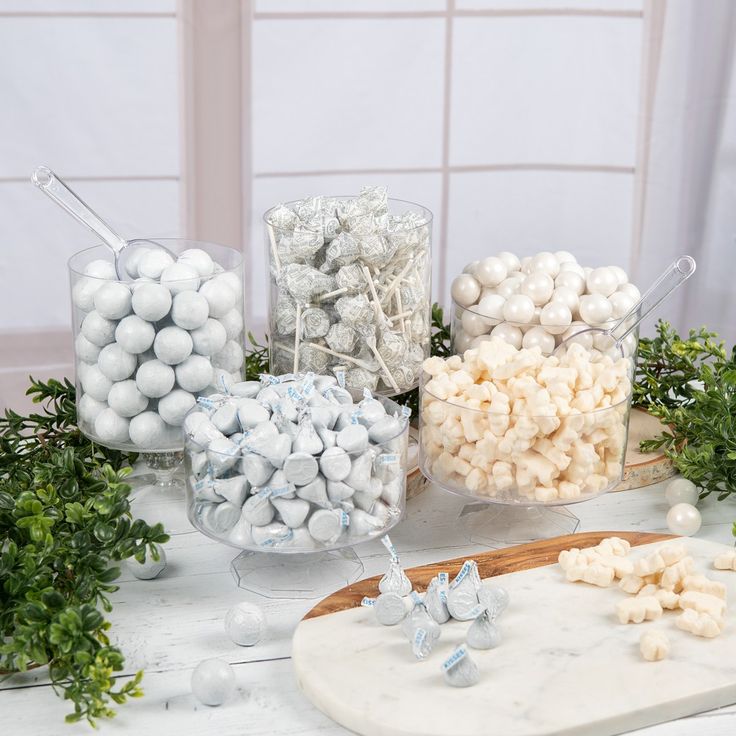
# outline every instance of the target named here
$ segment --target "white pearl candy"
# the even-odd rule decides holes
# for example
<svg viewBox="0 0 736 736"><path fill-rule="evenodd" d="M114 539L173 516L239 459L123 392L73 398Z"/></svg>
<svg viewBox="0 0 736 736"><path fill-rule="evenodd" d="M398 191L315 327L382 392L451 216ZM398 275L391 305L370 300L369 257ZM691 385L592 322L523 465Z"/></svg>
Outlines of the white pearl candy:
<svg viewBox="0 0 736 736"><path fill-rule="evenodd" d="M463 310L463 312L461 319L462 326L465 333L471 337L475 337L480 335L487 334L489 327L487 320L484 317L469 309Z"/></svg>
<svg viewBox="0 0 736 736"><path fill-rule="evenodd" d="M600 267L592 270L587 277L586 281L587 289L590 294L600 294L607 298L619 287L618 279L615 272L607 267Z"/></svg>
<svg viewBox="0 0 736 736"><path fill-rule="evenodd" d="M237 293L232 289L230 284L222 279L224 274L204 283L200 288L199 292L207 301L209 305L209 314L213 317L221 317L235 307L237 300Z"/></svg>
<svg viewBox="0 0 736 736"><path fill-rule="evenodd" d="M223 349L227 341L227 335L224 327L218 320L209 318L203 326L191 332L191 336L194 351L199 354L208 356L217 353Z"/></svg>
<svg viewBox="0 0 736 736"><path fill-rule="evenodd" d="M158 410L161 417L166 423L175 427L181 426L187 413L196 403L195 397L190 393L181 389L175 389L159 400L158 406Z"/></svg>
<svg viewBox="0 0 736 736"><path fill-rule="evenodd" d="M690 504L684 503L678 503L670 508L666 518L668 528L675 534L686 536L692 536L698 532L702 523L701 515L697 508Z"/></svg>
<svg viewBox="0 0 736 736"><path fill-rule="evenodd" d="M477 281L483 286L496 286L506 279L508 271L504 261L497 257L491 256L480 261L473 270L473 274Z"/></svg>
<svg viewBox="0 0 736 736"><path fill-rule="evenodd" d="M144 282L137 285L134 289L132 300L132 306L134 313L144 320L151 322L157 321L163 319L168 313L172 304L172 299L171 292L165 287L157 283L151 282Z"/></svg>
<svg viewBox="0 0 736 736"><path fill-rule="evenodd" d="M510 274L521 269L521 263L518 257L513 253L506 251L500 251L497 255L504 263L507 269L507 273Z"/></svg>
<svg viewBox="0 0 736 736"><path fill-rule="evenodd" d="M160 544L156 543L154 545L159 556L159 560L154 560L150 549L146 549L146 560L142 564L133 557L126 559L127 565L131 572L137 579L146 580L154 579L159 576L167 566L165 550Z"/></svg>
<svg viewBox="0 0 736 736"><path fill-rule="evenodd" d="M161 447L166 431L166 426L164 421L155 411L144 411L131 419L129 427L129 432L130 438L134 444L143 449L156 449Z"/></svg>
<svg viewBox="0 0 736 736"><path fill-rule="evenodd" d="M265 629L265 618L263 612L257 605L246 602L242 602L230 608L226 614L224 621L225 630L229 638L236 644L243 646L252 646L258 643L263 636Z"/></svg>
<svg viewBox="0 0 736 736"><path fill-rule="evenodd" d="M115 342L104 347L101 351L98 357L98 365L102 373L108 378L113 381L121 381L131 376L137 367L137 361L136 356L123 350L121 346Z"/></svg>
<svg viewBox="0 0 736 736"><path fill-rule="evenodd" d="M187 291L195 291L199 288L200 280L198 271L192 266L185 263L180 262L178 263L173 263L165 268L161 274L160 281L161 285L165 286L174 295Z"/></svg>
<svg viewBox="0 0 736 736"><path fill-rule="evenodd" d="M609 320L612 314L612 308L611 304L606 297L598 293L587 295L580 297L579 312L581 319L590 325L599 325L604 323Z"/></svg>
<svg viewBox="0 0 736 736"><path fill-rule="evenodd" d="M573 322L568 330L563 333L561 337L561 342L567 340L576 335L584 331L589 329L589 325L582 322ZM579 336L575 341L575 343L579 344L587 350L591 350L593 346L593 335L587 332L584 334Z"/></svg>
<svg viewBox="0 0 736 736"><path fill-rule="evenodd" d="M140 413L145 410L148 404L148 398L139 391L134 380L129 379L115 383L110 389L107 400L109 405L116 413L122 417L131 417Z"/></svg>
<svg viewBox="0 0 736 736"><path fill-rule="evenodd" d="M210 706L218 706L224 703L231 695L235 688L235 677L234 672L230 665L218 659L209 659L199 663L192 673L191 682L192 693L202 704Z"/></svg>
<svg viewBox="0 0 736 736"><path fill-rule="evenodd" d="M474 304L479 298L481 291L481 285L471 274L461 274L454 279L451 286L451 292L452 298L459 306L468 307Z"/></svg>
<svg viewBox="0 0 736 736"><path fill-rule="evenodd" d="M112 442L120 444L128 442L129 437L128 429L129 425L129 420L124 418L119 415L111 408L106 408L97 415L94 424L94 431L101 441L108 443Z"/></svg>
<svg viewBox="0 0 736 736"><path fill-rule="evenodd" d="M636 303L636 300L628 293L619 291L615 291L609 298L612 308L612 316L616 319L620 319L626 315Z"/></svg>
<svg viewBox="0 0 736 736"><path fill-rule="evenodd" d="M699 499L699 488L691 481L683 477L679 477L672 480L667 486L665 492L666 499L670 507L683 503L695 506Z"/></svg>
<svg viewBox="0 0 736 736"><path fill-rule="evenodd" d="M540 314L540 323L550 334L555 335L564 333L572 322L572 316L571 311L566 304L560 301L552 301L543 307Z"/></svg>
<svg viewBox="0 0 736 736"><path fill-rule="evenodd" d="M134 354L139 354L144 352L150 348L153 343L155 336L155 331L153 325L136 315L129 315L119 322L115 331L114 336L119 345L127 352Z"/></svg>
<svg viewBox="0 0 736 736"><path fill-rule="evenodd" d="M187 391L195 393L203 390L209 385L212 380L213 374L213 364L205 357L198 355L191 355L175 367L176 380L181 388Z"/></svg>
<svg viewBox="0 0 736 736"><path fill-rule="evenodd" d="M503 322L496 326L490 333L492 337L498 337L511 344L518 349L521 349L522 339L522 333L519 328L506 322Z"/></svg>
<svg viewBox="0 0 736 736"><path fill-rule="evenodd" d="M635 302L640 300L641 296L639 289L635 285L631 283L624 283L618 287L618 292L626 294L632 297Z"/></svg>
<svg viewBox="0 0 736 736"><path fill-rule="evenodd" d="M132 297L130 289L125 284L118 282L107 282L100 287L95 293L94 298L94 304L95 308L100 315L108 319L115 320L120 319L130 313Z"/></svg>
<svg viewBox="0 0 736 736"><path fill-rule="evenodd" d="M553 278L558 275L560 268L560 262L554 254L546 251L542 251L533 257L531 263L531 272L537 271L541 271Z"/></svg>
<svg viewBox="0 0 736 736"><path fill-rule="evenodd" d="M549 354L554 351L555 345L555 337L541 326L533 326L523 335L522 344L522 348L530 348L539 347L543 354Z"/></svg>
<svg viewBox="0 0 736 736"><path fill-rule="evenodd" d="M175 365L181 362L192 353L193 345L193 340L189 333L179 327L173 326L169 326L159 331L156 335L153 344L154 353L158 359L167 364L171 365Z"/></svg>
<svg viewBox="0 0 736 736"><path fill-rule="evenodd" d="M502 312L504 320L517 324L525 324L531 321L534 317L535 305L533 299L526 295L522 294L516 294L509 297L504 304Z"/></svg>
<svg viewBox="0 0 736 736"><path fill-rule="evenodd" d="M536 306L543 306L548 302L554 289L554 282L552 278L548 273L541 271L533 271L525 278L520 287L520 292L525 295L531 298Z"/></svg>
<svg viewBox="0 0 736 736"><path fill-rule="evenodd" d="M628 276L625 270L618 266L609 266L610 270L613 272L616 277L619 286L624 284L628 282Z"/></svg>
<svg viewBox="0 0 736 736"><path fill-rule="evenodd" d="M195 291L182 291L174 296L171 312L171 316L175 325L187 330L194 330L204 325L208 319L209 313L209 305L205 297Z"/></svg>
<svg viewBox="0 0 736 736"><path fill-rule="evenodd" d="M462 330L458 330L453 339L453 346L456 353L461 354L472 347L472 343L474 338L467 334Z"/></svg>
<svg viewBox="0 0 736 736"><path fill-rule="evenodd" d="M572 315L577 312L579 305L579 296L571 287L559 286L553 292L550 303L561 302L566 305Z"/></svg>
<svg viewBox="0 0 736 736"><path fill-rule="evenodd" d="M179 255L178 262L186 264L193 267L201 278L207 278L212 275L214 268L214 262L207 252L198 248L186 249Z"/></svg>
<svg viewBox="0 0 736 736"><path fill-rule="evenodd" d="M499 321L503 319L503 308L506 300L501 294L487 294L481 298L478 304L473 311L480 313L486 317L494 321Z"/></svg>
<svg viewBox="0 0 736 736"><path fill-rule="evenodd" d="M156 359L152 359L144 362L140 365L136 373L135 379L137 388L145 396L152 398L159 398L169 393L173 388L175 381L175 372L172 367Z"/></svg>
<svg viewBox="0 0 736 736"><path fill-rule="evenodd" d="M573 291L579 296L585 294L586 282L582 275L574 271L562 270L555 280L555 286L559 288L564 287L571 289Z"/></svg>

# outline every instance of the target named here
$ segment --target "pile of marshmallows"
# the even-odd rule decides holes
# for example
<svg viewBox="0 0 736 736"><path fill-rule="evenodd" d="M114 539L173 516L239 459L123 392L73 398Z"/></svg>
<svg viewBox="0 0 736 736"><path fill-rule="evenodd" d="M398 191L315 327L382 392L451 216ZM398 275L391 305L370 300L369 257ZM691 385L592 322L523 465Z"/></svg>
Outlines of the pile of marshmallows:
<svg viewBox="0 0 736 736"><path fill-rule="evenodd" d="M199 400L198 411L191 412L184 421L190 487L194 495L196 524L208 533L239 547L280 548L307 551L344 542L352 543L384 532L399 519L404 499L408 412L391 416L382 402L367 395L355 405L349 392L338 385L334 377L307 375L264 376L261 380L231 384L228 394L213 394Z"/></svg>
<svg viewBox="0 0 736 736"><path fill-rule="evenodd" d="M594 361L590 351L573 343L563 356L544 356L539 347L519 350L502 339L493 338L460 356L428 358L423 365L427 379L422 394L421 420L421 446L423 469L435 479L452 485L460 491L512 501L520 497L542 503L578 499L582 496L598 494L621 477L627 425L628 397L631 391L628 359L612 360L608 355Z"/></svg>
<svg viewBox="0 0 736 736"><path fill-rule="evenodd" d="M101 259L90 262L71 288L76 320L82 318L75 344L77 378L82 387L78 402L79 422L85 433L105 444L116 446L132 445L145 451L182 447L181 425L186 414L194 405L198 394L212 390L219 382L240 380L243 362L242 276L226 271L201 249L184 250L175 261L165 249L137 247L126 264L132 282L118 281L114 264Z"/></svg>
<svg viewBox="0 0 736 736"><path fill-rule="evenodd" d="M631 596L618 602L616 612L620 624L639 623L661 619L664 610L680 611L674 623L680 629L699 637L712 638L718 636L725 626L726 600L727 590L725 584L696 572L694 559L688 555L686 545L679 543L671 543L659 546L645 556L633 560L629 558L630 544L625 540L613 537L603 540L598 546L581 549L575 548L560 552L558 561L568 581L586 583L600 587L608 587L617 579L619 588ZM640 641L640 648L643 658L650 661L660 660L668 656L670 647L667 635L661 630L644 631ZM731 549L719 554L714 561L714 568L721 570L736 570L736 550Z"/></svg>
<svg viewBox="0 0 736 736"><path fill-rule="evenodd" d="M454 279L451 290L453 300L460 308L455 316L460 322L454 329L454 348L456 353L462 353L488 335L500 337L518 348L540 347L544 353L551 353L559 343L589 326L598 326L625 316L641 297L637 287L629 282L625 270L616 266L593 268L580 266L573 255L565 251L550 252L545 251L521 259L508 251L467 265L463 273ZM634 354L635 337L630 338L631 345L625 346L626 354Z"/></svg>

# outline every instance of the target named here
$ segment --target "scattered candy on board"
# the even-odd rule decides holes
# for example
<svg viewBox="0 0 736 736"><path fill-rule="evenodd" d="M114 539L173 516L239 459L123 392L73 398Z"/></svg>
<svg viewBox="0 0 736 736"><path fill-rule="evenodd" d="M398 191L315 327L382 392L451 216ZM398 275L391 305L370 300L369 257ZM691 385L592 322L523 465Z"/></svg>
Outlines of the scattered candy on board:
<svg viewBox="0 0 736 736"><path fill-rule="evenodd" d="M264 634L266 624L264 614L260 607L255 604L247 602L241 602L228 610L224 620L224 625L226 633L233 642L241 646L253 646L261 640Z"/></svg>
<svg viewBox="0 0 736 736"><path fill-rule="evenodd" d="M191 681L192 694L205 705L212 706L222 705L232 694L235 688L235 675L231 665L219 659L210 659L201 661L192 672Z"/></svg>
<svg viewBox="0 0 736 736"><path fill-rule="evenodd" d="M345 386L354 391L370 390L393 395L416 386L422 361L430 352L430 260L431 214L419 207L398 214L392 211L385 187L364 187L356 198L315 197L274 207L265 216L271 275L271 370L276 373L306 371L325 373L339 369L345 373Z"/></svg>
<svg viewBox="0 0 736 736"><path fill-rule="evenodd" d="M156 553L158 559L154 559L154 556L150 549L146 550L146 558L143 563L139 562L133 557L127 559L127 565L133 575L137 578L143 580L155 579L166 569L167 563L165 550L160 544L156 543L154 545Z"/></svg>

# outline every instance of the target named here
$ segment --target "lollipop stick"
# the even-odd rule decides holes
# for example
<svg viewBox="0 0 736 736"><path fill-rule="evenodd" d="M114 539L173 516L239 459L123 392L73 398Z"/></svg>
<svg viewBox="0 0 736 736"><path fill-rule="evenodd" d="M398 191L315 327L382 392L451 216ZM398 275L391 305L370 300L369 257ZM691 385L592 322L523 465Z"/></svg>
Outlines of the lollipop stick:
<svg viewBox="0 0 736 736"><path fill-rule="evenodd" d="M301 326L301 305L297 304L296 309L296 324L295 329L294 350L293 373L297 375L299 366L299 349Z"/></svg>
<svg viewBox="0 0 736 736"><path fill-rule="evenodd" d="M404 320L403 307L401 297L401 293L399 289L395 293L396 300L398 313L393 319L400 319L402 333L406 334L406 326Z"/></svg>
<svg viewBox="0 0 736 736"><path fill-rule="evenodd" d="M347 355L339 353L318 344L311 342L313 343L308 343L308 346L337 358L350 362L368 371L372 372L371 367L365 362Z"/></svg>
<svg viewBox="0 0 736 736"><path fill-rule="evenodd" d="M345 287L317 296L317 302L321 302L327 299L342 295L348 292L348 287Z"/></svg>
<svg viewBox="0 0 736 736"><path fill-rule="evenodd" d="M389 370L377 349L374 340L369 340L367 343L371 351L381 367L389 383L396 392L399 392L399 387Z"/></svg>
<svg viewBox="0 0 736 736"><path fill-rule="evenodd" d="M404 277L411 267L413 263L413 260L409 260L404 267L399 273L392 281L383 296L383 301L387 303L394 291L399 285Z"/></svg>
<svg viewBox="0 0 736 736"><path fill-rule="evenodd" d="M388 318L388 321L393 324L397 320L406 318L411 316L412 312L410 311L405 311L394 315Z"/></svg>
<svg viewBox="0 0 736 736"><path fill-rule="evenodd" d="M271 251L273 258L274 264L276 267L276 272L279 273L281 269L281 265L277 250L274 233L271 224L267 222L266 227L270 243Z"/></svg>
<svg viewBox="0 0 736 736"><path fill-rule="evenodd" d="M367 280L372 297L377 320L379 324L386 320L386 316L382 308L376 291L374 282L369 269L365 266L363 266L363 272Z"/></svg>

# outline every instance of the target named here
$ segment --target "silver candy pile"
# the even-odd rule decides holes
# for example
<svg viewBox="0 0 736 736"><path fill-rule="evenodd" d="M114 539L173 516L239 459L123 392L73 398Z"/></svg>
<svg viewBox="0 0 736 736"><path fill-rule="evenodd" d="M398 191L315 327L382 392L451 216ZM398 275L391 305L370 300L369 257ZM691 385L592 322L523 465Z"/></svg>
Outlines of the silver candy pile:
<svg viewBox="0 0 736 736"><path fill-rule="evenodd" d="M423 596L412 590L412 584L401 567L397 553L387 535L381 539L391 555L390 567L379 583L379 595L375 598L364 598L361 605L373 608L377 621L386 626L401 624L402 632L410 643L413 655L419 660L426 659L439 639L442 625L450 620L472 622L466 633L467 646L479 650L493 649L501 643L501 634L496 622L509 604L509 593L500 586L487 587L482 584L475 560L466 560L455 578L451 582L447 573L442 572L433 578ZM450 686L467 687L475 684L480 676L478 668L469 655L465 646L459 646L441 666L444 678Z"/></svg>
<svg viewBox="0 0 736 736"><path fill-rule="evenodd" d="M199 528L238 547L272 550L306 551L357 542L385 532L400 518L404 500L408 412L388 414L383 403L368 393L355 405L349 392L331 376L287 375L231 384L226 392L199 399L197 408L185 418L188 483L194 497L194 515Z"/></svg>
<svg viewBox="0 0 736 736"><path fill-rule="evenodd" d="M430 338L430 246L431 224L418 212L408 211L400 215L391 214L385 187L365 187L358 197L347 199L317 197L275 207L267 213L267 231L272 281L271 326L272 371L276 373L291 371L343 372L346 387L352 391L366 389L392 395L416 386L423 358L428 355Z"/></svg>

